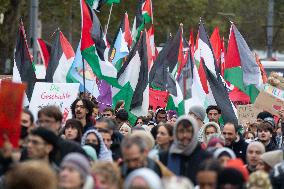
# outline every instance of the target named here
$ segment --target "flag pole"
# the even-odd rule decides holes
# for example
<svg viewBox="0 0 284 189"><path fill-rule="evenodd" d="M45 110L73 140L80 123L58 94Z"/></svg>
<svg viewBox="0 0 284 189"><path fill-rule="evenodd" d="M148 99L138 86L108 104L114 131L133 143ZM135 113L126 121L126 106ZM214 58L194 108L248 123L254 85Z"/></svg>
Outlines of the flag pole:
<svg viewBox="0 0 284 189"><path fill-rule="evenodd" d="M83 83L84 93L84 97L86 93L86 89L85 78L85 64L84 59L82 56L82 60L83 72Z"/></svg>
<svg viewBox="0 0 284 189"><path fill-rule="evenodd" d="M111 5L109 14L107 23L106 27L105 36L107 33L110 20L111 12L112 14L113 2Z"/></svg>

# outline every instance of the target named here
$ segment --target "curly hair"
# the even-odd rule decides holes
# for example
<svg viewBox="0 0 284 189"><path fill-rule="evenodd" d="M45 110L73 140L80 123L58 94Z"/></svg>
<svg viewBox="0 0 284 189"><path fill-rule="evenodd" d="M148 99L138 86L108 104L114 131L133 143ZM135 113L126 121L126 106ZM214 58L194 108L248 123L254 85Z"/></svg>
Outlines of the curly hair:
<svg viewBox="0 0 284 189"><path fill-rule="evenodd" d="M88 112L86 116L86 121L89 122L91 121L91 117L93 112L94 103L92 101L85 99L77 99L72 103L71 108L72 114L75 119L75 110L76 104L80 101L82 101L84 108L85 108L89 111Z"/></svg>

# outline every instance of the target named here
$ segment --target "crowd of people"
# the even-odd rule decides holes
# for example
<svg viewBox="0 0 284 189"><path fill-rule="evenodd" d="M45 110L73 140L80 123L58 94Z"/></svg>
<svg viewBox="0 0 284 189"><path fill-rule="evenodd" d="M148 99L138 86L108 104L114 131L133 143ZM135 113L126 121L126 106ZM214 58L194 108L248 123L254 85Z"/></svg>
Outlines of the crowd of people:
<svg viewBox="0 0 284 189"><path fill-rule="evenodd" d="M191 189L195 188L204 189L273 189L284 188L284 179L283 142L282 129L284 125L284 111L280 111L278 120L268 112L263 111L259 113L255 122L244 125L238 125L229 122L221 123L221 109L213 104L206 109L201 106L192 106L187 115L180 116L173 110L158 108L154 111L150 109L146 117L138 117L135 124L131 125L128 120L128 113L124 108L124 100L119 101L114 108L108 107L101 111L97 103L85 98L77 98L71 106L73 118L63 123L63 116L60 110L54 106L46 106L38 111L36 122L32 113L27 109L22 110L21 123L21 132L19 144L19 148L13 148L7 137L3 136L5 140L0 152L0 188L15 189L166 189Z"/></svg>

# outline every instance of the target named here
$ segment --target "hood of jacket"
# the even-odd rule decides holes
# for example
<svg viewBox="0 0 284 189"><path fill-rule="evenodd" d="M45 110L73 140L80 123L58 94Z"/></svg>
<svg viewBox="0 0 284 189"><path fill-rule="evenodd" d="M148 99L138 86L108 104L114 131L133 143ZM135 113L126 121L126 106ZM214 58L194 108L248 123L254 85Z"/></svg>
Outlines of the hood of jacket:
<svg viewBox="0 0 284 189"><path fill-rule="evenodd" d="M173 129L174 137L174 141L170 148L169 152L172 153L176 154L180 154L188 156L194 151L198 144L198 125L194 117L188 115L184 115L184 116L179 117L174 126L174 131ZM177 128L181 121L183 121L184 120L189 121L191 124L193 128L193 132L191 141L190 142L187 146L184 146L181 141L178 140L177 135Z"/></svg>
<svg viewBox="0 0 284 189"><path fill-rule="evenodd" d="M205 124L204 124L202 128L199 130L201 130L201 134L202 142L206 142L207 143L206 137L206 133L205 132L207 128L207 127L212 126L215 128L216 128L217 134L221 134L220 126L216 123L214 122L209 122Z"/></svg>
<svg viewBox="0 0 284 189"><path fill-rule="evenodd" d="M99 141L100 145L100 151L98 155L97 153L98 157L98 160L101 160L112 161L112 158L111 151L107 149L106 145L105 145L102 137L100 133L95 129L89 129L82 137L81 144L83 147L86 143L85 142L88 135L88 134L93 133L95 134Z"/></svg>

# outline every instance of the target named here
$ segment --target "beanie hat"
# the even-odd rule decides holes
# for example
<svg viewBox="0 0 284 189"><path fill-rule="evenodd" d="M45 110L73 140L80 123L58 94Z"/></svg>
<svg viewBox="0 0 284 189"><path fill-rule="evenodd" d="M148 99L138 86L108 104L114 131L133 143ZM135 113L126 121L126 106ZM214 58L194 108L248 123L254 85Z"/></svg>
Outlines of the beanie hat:
<svg viewBox="0 0 284 189"><path fill-rule="evenodd" d="M35 135L41 137L46 143L50 144L54 147L57 147L58 140L58 136L55 133L48 129L43 127L38 127L34 129L32 129L30 134L33 135Z"/></svg>
<svg viewBox="0 0 284 189"><path fill-rule="evenodd" d="M192 113L201 120L204 121L206 114L206 112L203 106L196 105L191 107L190 106L189 113Z"/></svg>
<svg viewBox="0 0 284 189"><path fill-rule="evenodd" d="M240 159L232 159L228 161L226 165L226 167L231 168L233 168L237 170L242 174L243 178L245 181L245 182L247 181L249 177L249 173L242 160Z"/></svg>
<svg viewBox="0 0 284 189"><path fill-rule="evenodd" d="M96 150L91 146L89 145L86 145L82 146L83 149L92 161L96 161L98 159L97 156Z"/></svg>
<svg viewBox="0 0 284 189"><path fill-rule="evenodd" d="M123 121L127 121L128 119L128 112L124 109L119 110L116 114L116 117Z"/></svg>
<svg viewBox="0 0 284 189"><path fill-rule="evenodd" d="M257 116L257 119L262 119L263 120L268 117L274 118L272 117L274 116L270 113L266 111L262 111L264 112L260 112Z"/></svg>
<svg viewBox="0 0 284 189"><path fill-rule="evenodd" d="M222 188L220 187L227 184L235 185L233 186L239 186L239 188L243 188L244 179L241 173L237 170L233 168L224 168L220 173L218 176L218 188Z"/></svg>
<svg viewBox="0 0 284 189"><path fill-rule="evenodd" d="M266 152L261 155L260 158L260 159L272 168L277 164L281 162L282 160L283 162L283 151L281 150L276 150L274 151Z"/></svg>
<svg viewBox="0 0 284 189"><path fill-rule="evenodd" d="M61 164L61 168L67 166L71 167L78 171L83 179L84 181L90 173L91 172L91 168L89 163L85 156L84 156L79 153L71 153L64 157L64 158Z"/></svg>

